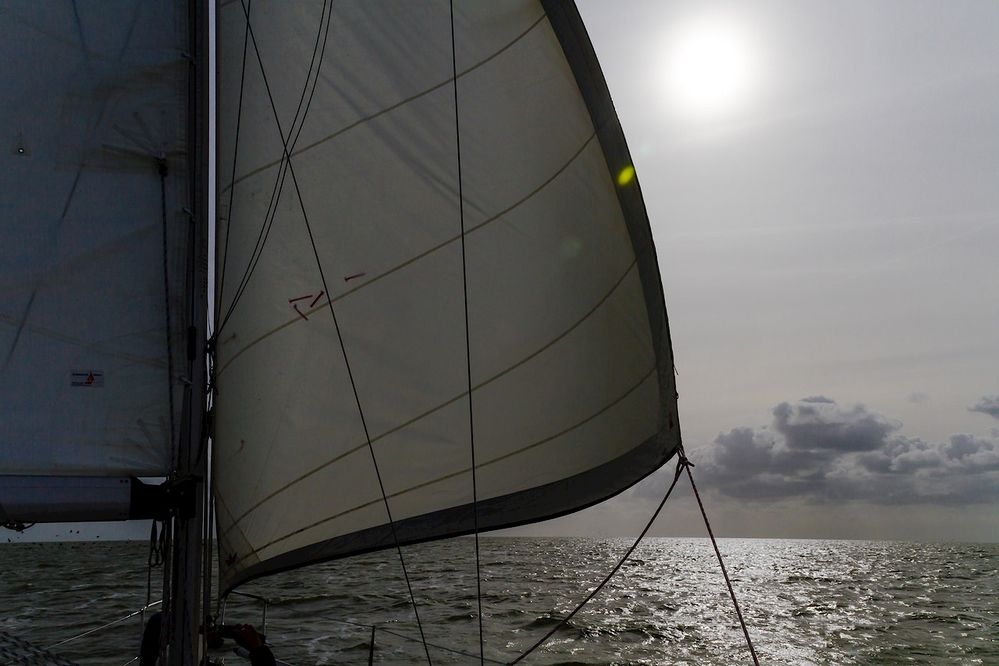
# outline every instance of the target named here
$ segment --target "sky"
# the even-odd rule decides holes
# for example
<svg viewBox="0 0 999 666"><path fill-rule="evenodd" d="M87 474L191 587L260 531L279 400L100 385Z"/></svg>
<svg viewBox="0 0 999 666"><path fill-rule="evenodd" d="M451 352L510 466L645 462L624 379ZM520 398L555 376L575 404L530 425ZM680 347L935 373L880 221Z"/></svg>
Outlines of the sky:
<svg viewBox="0 0 999 666"><path fill-rule="evenodd" d="M999 134L999 3L985 0L946 3L908 0L697 2L580 0L581 9L629 142L657 244L676 361L682 436L714 527L722 536L999 541ZM520 534L636 535L649 517L673 473L673 464L617 498L592 509L514 532ZM697 536L705 532L685 480L667 505L651 534ZM37 526L33 538L144 536L148 526Z"/></svg>
<svg viewBox="0 0 999 666"><path fill-rule="evenodd" d="M664 283L678 376L680 418L684 444L716 532L730 536L999 541L999 78L999 4L990 1L698 2L579 2L630 146L652 224ZM635 535L648 518L673 474L670 468L597 509L530 530ZM703 524L684 481L651 533L703 535Z"/></svg>

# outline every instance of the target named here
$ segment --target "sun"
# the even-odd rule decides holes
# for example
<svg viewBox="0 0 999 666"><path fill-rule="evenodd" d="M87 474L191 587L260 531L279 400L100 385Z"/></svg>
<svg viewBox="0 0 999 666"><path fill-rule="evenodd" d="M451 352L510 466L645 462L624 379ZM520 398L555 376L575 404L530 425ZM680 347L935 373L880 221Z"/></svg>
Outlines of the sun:
<svg viewBox="0 0 999 666"><path fill-rule="evenodd" d="M747 37L737 24L713 17L700 19L681 27L669 41L666 56L666 86L670 102L685 111L695 115L714 115L734 109L745 100L753 82L753 55Z"/></svg>

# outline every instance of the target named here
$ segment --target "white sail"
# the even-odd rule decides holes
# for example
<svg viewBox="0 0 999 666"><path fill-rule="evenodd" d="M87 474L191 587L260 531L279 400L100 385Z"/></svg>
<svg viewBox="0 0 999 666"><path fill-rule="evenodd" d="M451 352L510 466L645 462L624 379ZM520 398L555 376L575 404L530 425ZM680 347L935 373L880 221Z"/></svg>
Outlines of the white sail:
<svg viewBox="0 0 999 666"><path fill-rule="evenodd" d="M187 39L187 3L176 0L133 2L38 2L28 0L3 3L0 9L0 125L4 133L0 154L0 355L0 475L104 477L165 474L170 467L172 424L180 413L181 376L168 374L186 355L185 323L188 220L188 181L186 131L188 63L184 57ZM0 478L6 500L17 494ZM85 507L68 517L87 518ZM73 481L63 491L81 486Z"/></svg>
<svg viewBox="0 0 999 666"><path fill-rule="evenodd" d="M221 10L220 173L220 244L225 255L216 292L221 321L216 348L215 479L224 588L276 570L379 548L541 520L582 508L618 493L667 461L679 444L672 357L658 266L641 194L609 95L577 12L571 3L530 1L454 3L455 63L448 2L332 2L293 3L256 0L223 3ZM466 360L466 296L472 404ZM477 468L473 498L472 447ZM286 141L293 170L283 158Z"/></svg>

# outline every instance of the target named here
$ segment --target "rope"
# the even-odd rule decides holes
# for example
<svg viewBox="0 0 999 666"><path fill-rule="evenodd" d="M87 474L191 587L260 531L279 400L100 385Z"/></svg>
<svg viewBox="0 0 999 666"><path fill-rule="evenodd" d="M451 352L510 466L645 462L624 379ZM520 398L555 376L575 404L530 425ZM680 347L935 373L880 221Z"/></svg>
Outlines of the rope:
<svg viewBox="0 0 999 666"><path fill-rule="evenodd" d="M477 480L474 431L472 376L471 369L467 271L462 169L457 81L454 15L454 2L450 1L450 18L453 92L455 115L455 129L461 250L465 348L467 380L469 433L470 437L471 471L473 498L472 507L473 517L476 581L476 593L480 654L480 664L484 664L484 637L482 603L480 547L477 499Z"/></svg>
<svg viewBox="0 0 999 666"><path fill-rule="evenodd" d="M100 631L120 623L144 612L152 607L162 603L162 601L155 601L125 616L58 642L51 644L43 649L50 650L54 648L77 640L84 637Z"/></svg>
<svg viewBox="0 0 999 666"><path fill-rule="evenodd" d="M624 555L605 578L565 617L554 627L533 645L515 659L508 664L511 666L519 662L529 655L550 639L555 633L566 625L577 612L599 593L629 558L652 526L676 486L683 471L690 464L680 449L674 477L659 505L640 534Z"/></svg>
<svg viewBox="0 0 999 666"><path fill-rule="evenodd" d="M283 152L278 175L273 186L263 224L260 229L248 264L238 285L232 301L218 326L215 336L219 335L233 313L238 302L244 293L259 261L273 225L277 212L276 203L282 192L290 164L290 157L299 139L318 84L320 69L324 58L332 15L332 6L330 2L324 2L320 20L321 25L325 16L326 25L317 32L314 48L307 75L306 84L302 91L287 139L278 122L278 128L283 144ZM249 14L250 7L248 3L243 9L247 24L247 31L253 43L255 51L257 49ZM258 51L257 57L266 88L268 85ZM230 201L229 220L232 216L231 203L235 180L230 190ZM303 109L303 103L308 89L308 99ZM318 61L313 79L313 65L317 63L317 52ZM321 48L319 41L320 35L323 36ZM227 223L226 243L229 236ZM233 175L235 178L235 154ZM310 90L309 80L313 82ZM325 13L329 6L329 14Z"/></svg>
<svg viewBox="0 0 999 666"><path fill-rule="evenodd" d="M428 663L432 665L432 661L420 618L418 609L399 540L382 478L352 371L335 310L330 302L330 313L350 383L385 508L394 544L398 553L402 570L410 597L417 623L424 646ZM309 219L291 159L288 144L284 143L284 154L300 206L323 287L328 301L331 293L329 289ZM255 38L254 32L250 24L249 34L260 69L272 112L279 132L284 136L274 100ZM249 25L249 15L247 21Z"/></svg>
<svg viewBox="0 0 999 666"><path fill-rule="evenodd" d="M744 635L755 666L759 666L759 660L753 644L725 566L702 502L690 470L694 465L684 458L686 471L692 487L713 547L717 558Z"/></svg>
<svg viewBox="0 0 999 666"><path fill-rule="evenodd" d="M228 252L230 224L232 217L232 209L234 198L235 181L242 113L248 40L249 21L247 20L244 30L244 39L241 64L241 72L237 108L231 176L232 185L230 188L228 206L226 212L226 232L221 254L220 271L218 278L217 298L219 306L215 307L215 320L217 324L220 320L222 299L224 295L224 286L226 271L226 263ZM252 8L252 0L248 1L247 14Z"/></svg>

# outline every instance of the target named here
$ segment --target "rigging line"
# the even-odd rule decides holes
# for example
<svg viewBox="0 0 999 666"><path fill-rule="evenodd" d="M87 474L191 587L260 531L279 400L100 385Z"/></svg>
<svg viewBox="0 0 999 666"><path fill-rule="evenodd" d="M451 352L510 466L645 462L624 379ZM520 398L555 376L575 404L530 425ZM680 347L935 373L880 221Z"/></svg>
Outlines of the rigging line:
<svg viewBox="0 0 999 666"><path fill-rule="evenodd" d="M603 580L565 617L539 640L515 659L508 664L511 666L519 662L529 655L546 642L559 630L564 627L579 610L601 591L628 559L652 526L676 486L683 471L690 464L683 453L682 447L680 447L675 473L672 481L659 505L638 537L620 560Z"/></svg>
<svg viewBox="0 0 999 666"><path fill-rule="evenodd" d="M285 138L283 131L278 128L285 151L290 139L292 151L297 144L319 79L319 71L324 57L332 11L332 5L324 1L320 19L320 28L316 34L316 39L306 78L290 128L289 135ZM233 300L226 312L216 334L220 333L222 328L228 320L245 290L249 280L261 256L277 213L277 204L283 191L287 172L283 151L278 174L275 180L264 216L264 221L258 233L250 259L234 295ZM321 34L323 36L322 51L319 55L319 63L314 81L312 77ZM299 116L302 110L302 103L306 95L309 90L309 101L299 123ZM249 18L251 7L249 2L245 8L247 32L249 32L250 22ZM229 220L232 220L233 186L230 190L230 199ZM234 154L233 169L233 178L235 177L236 163ZM326 14L327 7L331 8L330 13ZM323 26L323 16L327 18ZM227 241L229 229L227 221ZM310 80L313 84L310 90Z"/></svg>
<svg viewBox="0 0 999 666"><path fill-rule="evenodd" d="M362 426L383 500L393 539L399 556L400 562L421 637L423 641L428 663L432 665L432 661L420 618L418 609L391 511L364 414L336 314L332 304L329 309ZM328 299L329 289L301 191L288 149L285 143L284 151L290 173L306 227L324 290ZM253 30L250 24L249 33L255 55L261 70L262 78L276 125L281 133L280 120L271 90L266 75ZM249 25L249 15L247 21Z"/></svg>
<svg viewBox="0 0 999 666"><path fill-rule="evenodd" d="M229 199L226 211L226 231L221 256L219 280L217 292L217 303L215 307L215 322L218 324L224 292L225 275L232 215L233 198L235 187L231 187L229 193ZM244 41L242 54L240 84L238 98L232 164L232 178L235 178L242 113L246 66L246 57L247 53L249 21L247 21L244 31ZM249 0L247 13L252 9L252 0Z"/></svg>
<svg viewBox="0 0 999 666"><path fill-rule="evenodd" d="M688 462L686 466L686 472L690 482L717 558L745 638L755 666L759 666L759 660L753 644L725 566L702 502L690 470L693 464Z"/></svg>
<svg viewBox="0 0 999 666"><path fill-rule="evenodd" d="M144 612L150 608L163 603L159 600L146 605L139 609L125 616L79 634L55 643L45 647L44 650L50 650L54 648L74 641L120 623Z"/></svg>
<svg viewBox="0 0 999 666"><path fill-rule="evenodd" d="M286 139L279 123L278 128L283 146L282 156L278 175L273 186L262 226L259 232L248 264L238 285L232 301L216 331L218 336L233 313L238 302L244 293L259 261L268 238L277 214L277 204L282 194L287 174L287 165L284 155L290 156L300 137L318 84L320 71L325 54L332 14L332 1L328 0L324 4L320 19L320 29L316 34L316 40L306 80ZM247 32L253 37L248 5L243 9L246 17ZM308 99L303 112L302 104L308 89ZM317 66L313 80L313 65ZM266 80L261 62L262 77ZM228 217L232 217L231 204ZM319 47L321 34L323 46ZM325 27L321 26L325 15ZM229 228L227 223L227 241ZM310 89L309 83L310 79L312 84Z"/></svg>
<svg viewBox="0 0 999 666"><path fill-rule="evenodd" d="M458 101L456 53L454 16L454 1L449 2L450 20L453 94L455 114L455 131L461 254L464 327L468 405L468 421L470 441L471 475L473 496L472 501L476 579L476 593L480 654L480 664L484 664L484 637L482 604L480 548L478 514L477 487L472 380L471 368L467 270L463 188L460 133L460 119Z"/></svg>
<svg viewBox="0 0 999 666"><path fill-rule="evenodd" d="M256 239L249 263L243 274L232 301L216 331L217 336L231 316L239 300L245 292L249 281L259 261L273 225L277 212L277 203L283 191L287 173L287 166L283 157L293 151L299 139L318 84L320 70L325 54L332 14L332 2L324 2L320 20L321 25L326 15L326 25L316 32L316 39L306 79L287 138L279 125L278 129L283 145L283 150L278 174L275 180L264 217L264 221ZM317 62L316 58L320 35L324 36L315 73L316 78L312 79L313 65ZM249 5L243 7L248 32L252 34L251 22L249 16ZM302 113L302 104L308 89L309 91L308 101ZM228 217L232 217L231 203ZM309 79L313 84L309 90ZM227 224L227 241L229 227ZM299 114L302 120L299 124ZM328 6L329 13L325 14Z"/></svg>

